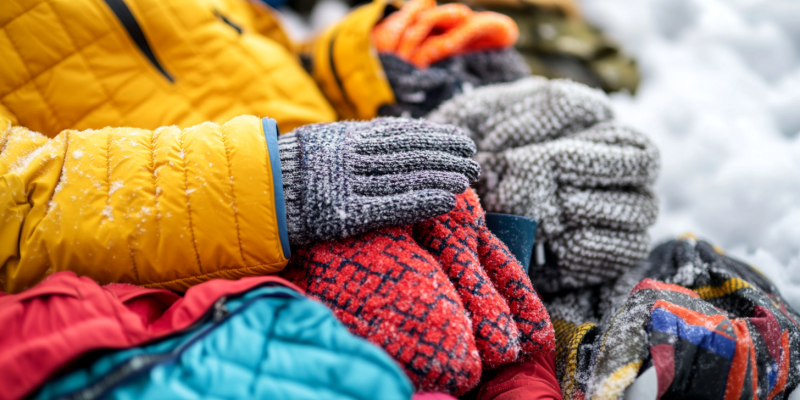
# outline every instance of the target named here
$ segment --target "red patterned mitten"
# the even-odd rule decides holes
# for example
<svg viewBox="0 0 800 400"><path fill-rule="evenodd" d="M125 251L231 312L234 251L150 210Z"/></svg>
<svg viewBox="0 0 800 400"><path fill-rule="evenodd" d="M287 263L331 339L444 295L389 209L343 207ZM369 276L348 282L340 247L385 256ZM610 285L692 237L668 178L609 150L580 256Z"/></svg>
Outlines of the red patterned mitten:
<svg viewBox="0 0 800 400"><path fill-rule="evenodd" d="M532 359L555 348L554 330L548 315L523 268L504 244L485 227L484 212L473 189L469 189L457 197L457 204L454 210L442 216L416 224L414 230L414 237L421 246L437 258L452 281L472 319L476 343L486 368L494 368L513 362Z"/></svg>
<svg viewBox="0 0 800 400"><path fill-rule="evenodd" d="M520 356L522 361L530 361L546 355L555 350L555 341L554 328L547 312L539 297L534 290L529 278L522 266L516 259L504 243L488 230L485 225L481 224L478 236L478 251L482 266L488 273L495 286L508 304L519 331L519 339L522 349Z"/></svg>
<svg viewBox="0 0 800 400"><path fill-rule="evenodd" d="M486 271L481 266L478 253L478 224L482 210L467 196L475 193L470 189L464 194L457 196L457 203L453 211L438 217L414 225L414 237L420 245L438 260L453 284L472 320L472 331L485 368L494 368L517 360L520 352L519 333L508 305L497 291Z"/></svg>
<svg viewBox="0 0 800 400"><path fill-rule="evenodd" d="M302 288L308 295L325 303L352 332L383 348L403 367L418 391L442 391L459 395L474 387L480 379L482 367L465 309L453 286L434 257L420 247L411 237L408 227L394 227L374 231L342 240L318 243L296 250L289 265L281 275Z"/></svg>

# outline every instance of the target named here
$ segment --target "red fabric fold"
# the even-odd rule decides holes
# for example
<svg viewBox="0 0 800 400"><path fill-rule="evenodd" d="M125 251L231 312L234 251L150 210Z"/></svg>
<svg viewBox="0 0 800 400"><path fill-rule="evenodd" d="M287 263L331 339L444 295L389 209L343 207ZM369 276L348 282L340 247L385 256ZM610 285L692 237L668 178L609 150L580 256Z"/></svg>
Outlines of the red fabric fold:
<svg viewBox="0 0 800 400"><path fill-rule="evenodd" d="M562 400L562 396L555 372L555 352L550 352L532 361L518 364L513 364L503 368L492 378L482 384L477 400Z"/></svg>

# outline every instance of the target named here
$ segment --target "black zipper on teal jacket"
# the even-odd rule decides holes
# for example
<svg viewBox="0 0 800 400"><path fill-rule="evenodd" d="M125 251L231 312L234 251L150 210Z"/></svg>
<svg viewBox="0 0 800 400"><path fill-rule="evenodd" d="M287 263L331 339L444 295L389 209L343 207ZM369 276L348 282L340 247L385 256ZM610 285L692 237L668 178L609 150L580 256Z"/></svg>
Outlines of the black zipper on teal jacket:
<svg viewBox="0 0 800 400"><path fill-rule="evenodd" d="M168 73L157 59L140 26L128 7L123 0L103 0L115 14L122 25L126 30L130 37L140 50L155 68L167 79L171 82L174 82L174 78Z"/></svg>
<svg viewBox="0 0 800 400"><path fill-rule="evenodd" d="M224 296L217 300L211 308L197 321L188 327L163 338L159 338L158 341L197 330L188 339L173 349L164 353L142 354L130 358L110 371L102 378L75 392L57 397L60 400L94 400L102 398L112 390L131 379L160 365L176 361L185 350L202 339L232 317L238 314L257 301L266 298L302 298L286 293L271 293L257 296L245 301L234 311L229 311L226 306L228 298ZM209 325L201 329L202 325L209 323Z"/></svg>

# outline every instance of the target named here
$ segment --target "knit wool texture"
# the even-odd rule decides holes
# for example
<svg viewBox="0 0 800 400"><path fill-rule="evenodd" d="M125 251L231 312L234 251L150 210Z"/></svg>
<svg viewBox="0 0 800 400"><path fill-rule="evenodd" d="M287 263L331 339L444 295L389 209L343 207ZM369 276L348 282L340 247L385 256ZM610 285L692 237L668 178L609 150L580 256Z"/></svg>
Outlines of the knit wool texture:
<svg viewBox="0 0 800 400"><path fill-rule="evenodd" d="M654 223L658 212L658 202L651 189L660 167L658 150L646 136L615 123L607 97L601 92L571 81L528 78L514 83L488 86L450 100L429 115L430 120L459 126L476 142L478 149L476 157L485 172L476 187L487 211L526 216L537 221L537 242L546 244L547 264L558 268L555 274L531 274L537 289L548 292L594 284L615 278L646 257L649 240L646 228ZM535 265L533 271L543 266Z"/></svg>
<svg viewBox="0 0 800 400"><path fill-rule="evenodd" d="M319 241L343 238L386 226L411 224L446 213L455 206L455 193L462 193L480 174L480 166L470 158L475 152L475 145L455 127L418 120L384 118L366 122L342 122L326 124L307 125L279 138L279 146L286 203L287 225L290 243L296 245Z"/></svg>
<svg viewBox="0 0 800 400"><path fill-rule="evenodd" d="M463 92L467 92L473 88L491 84L516 81L530 75L529 68L515 48L472 52L454 56L441 61L427 68L419 68L401 59L394 54L386 53L379 55L384 71L397 100L395 104L383 106L378 111L379 115L396 116L404 116L419 118L426 115L445 101Z"/></svg>
<svg viewBox="0 0 800 400"><path fill-rule="evenodd" d="M741 394L738 398L784 398L781 393L790 393L800 382L800 324L800 316L785 300L773 284L753 267L725 255L709 243L688 237L661 244L652 251L648 258L612 282L547 296L546 305L556 329L558 339L557 374L566 399L589 398L610 388L620 396L629 382L619 376L630 362L647 363L648 357L660 369L659 388L663 398L722 398L731 392ZM706 349L697 352L696 341L710 343L712 339L702 337L713 329L726 330L736 344L736 354L747 354L737 363ZM695 316L693 324L674 323L676 336L653 330L655 303L667 304L677 317ZM671 362L665 365L651 359L666 352ZM740 329L729 330L737 324Z"/></svg>
<svg viewBox="0 0 800 400"><path fill-rule="evenodd" d="M478 384L481 369L497 368L512 363L531 360L553 351L555 347L554 331L547 312L522 267L503 243L488 231L477 195L471 189L457 196L456 208L447 214L404 228L385 228L342 240L317 243L299 247L282 275L330 307L341 321L354 333L382 347L402 365L419 391L443 391L461 395Z"/></svg>
<svg viewBox="0 0 800 400"><path fill-rule="evenodd" d="M416 224L414 228L414 237L419 244L439 261L445 273L449 276L471 317L476 344L481 354L484 368L491 369L513 362L530 360L555 349L555 338L550 320L524 269L504 244L485 227L485 215L477 195L471 188L464 193L457 196L457 204L453 211L438 217Z"/></svg>
<svg viewBox="0 0 800 400"><path fill-rule="evenodd" d="M350 331L381 347L401 365L418 391L446 392L460 395L476 385L481 377L481 359L475 343L470 320L459 295L435 258L419 246L413 239L409 227L389 227L337 241L321 242L298 248L281 276L296 284L310 296L326 304Z"/></svg>

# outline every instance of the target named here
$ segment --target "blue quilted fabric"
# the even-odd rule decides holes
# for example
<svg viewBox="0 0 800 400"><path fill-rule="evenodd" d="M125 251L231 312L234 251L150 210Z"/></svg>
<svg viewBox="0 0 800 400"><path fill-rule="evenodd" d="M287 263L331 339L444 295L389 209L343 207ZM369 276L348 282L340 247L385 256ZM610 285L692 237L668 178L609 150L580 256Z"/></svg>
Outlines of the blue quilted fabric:
<svg viewBox="0 0 800 400"><path fill-rule="evenodd" d="M229 399L240 398L259 399L410 399L413 391L411 384L399 366L381 349L349 333L325 306L285 287L274 286L257 288L240 297L227 300L224 312L217 312L213 318L196 328L179 335L144 346L119 351L103 356L90 365L46 384L36 395L37 399L61 398L170 399Z"/></svg>

